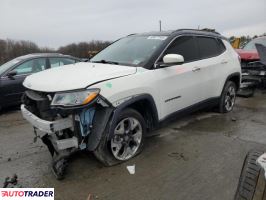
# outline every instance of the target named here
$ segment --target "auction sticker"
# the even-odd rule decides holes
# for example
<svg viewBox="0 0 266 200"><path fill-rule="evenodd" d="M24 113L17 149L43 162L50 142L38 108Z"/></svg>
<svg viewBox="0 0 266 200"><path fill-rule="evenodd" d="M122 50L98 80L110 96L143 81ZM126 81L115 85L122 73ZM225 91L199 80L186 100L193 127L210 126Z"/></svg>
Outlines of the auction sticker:
<svg viewBox="0 0 266 200"><path fill-rule="evenodd" d="M54 200L54 188L0 188L0 200Z"/></svg>

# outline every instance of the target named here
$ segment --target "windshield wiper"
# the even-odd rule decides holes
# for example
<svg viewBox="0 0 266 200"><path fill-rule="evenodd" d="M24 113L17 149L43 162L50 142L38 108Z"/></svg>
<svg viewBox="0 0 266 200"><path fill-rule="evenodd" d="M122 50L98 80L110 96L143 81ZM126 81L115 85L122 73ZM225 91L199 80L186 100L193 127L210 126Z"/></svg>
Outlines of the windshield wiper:
<svg viewBox="0 0 266 200"><path fill-rule="evenodd" d="M99 60L101 61L92 61L93 63L97 63L110 64L119 65L119 63L118 62L103 60Z"/></svg>

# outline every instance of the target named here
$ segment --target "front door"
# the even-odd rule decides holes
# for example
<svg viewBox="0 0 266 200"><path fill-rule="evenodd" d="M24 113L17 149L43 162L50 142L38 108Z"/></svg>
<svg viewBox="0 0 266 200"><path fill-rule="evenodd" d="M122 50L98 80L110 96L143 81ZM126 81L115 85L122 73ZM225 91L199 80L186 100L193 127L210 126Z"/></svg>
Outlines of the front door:
<svg viewBox="0 0 266 200"><path fill-rule="evenodd" d="M154 76L156 76L156 87L159 91L161 100L161 111L160 115L162 119L175 112L188 107L204 100L203 92L204 90L202 82L202 74L200 69L197 65L198 60L199 56L196 44L193 36L181 36L176 39L170 45L163 54L158 63L162 62L163 56L167 54L178 54L184 57L184 64L175 65L161 68L154 69Z"/></svg>

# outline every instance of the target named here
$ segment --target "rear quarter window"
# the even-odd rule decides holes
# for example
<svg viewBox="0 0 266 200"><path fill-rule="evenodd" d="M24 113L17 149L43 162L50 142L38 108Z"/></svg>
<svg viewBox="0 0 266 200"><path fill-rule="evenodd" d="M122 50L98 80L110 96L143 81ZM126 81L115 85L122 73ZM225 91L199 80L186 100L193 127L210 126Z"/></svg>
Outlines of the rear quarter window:
<svg viewBox="0 0 266 200"><path fill-rule="evenodd" d="M201 59L213 57L217 56L221 54L225 51L225 47L222 41L219 39L214 38L210 37L201 37L197 36L196 39L198 46L199 52Z"/></svg>
<svg viewBox="0 0 266 200"><path fill-rule="evenodd" d="M224 44L221 39L217 39L218 44L220 53L223 53L226 49L226 48Z"/></svg>

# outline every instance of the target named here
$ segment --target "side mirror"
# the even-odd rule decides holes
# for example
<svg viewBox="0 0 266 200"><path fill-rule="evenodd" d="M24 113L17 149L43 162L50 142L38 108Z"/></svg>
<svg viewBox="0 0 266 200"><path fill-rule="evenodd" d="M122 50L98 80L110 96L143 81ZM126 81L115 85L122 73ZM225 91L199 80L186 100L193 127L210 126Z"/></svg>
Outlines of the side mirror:
<svg viewBox="0 0 266 200"><path fill-rule="evenodd" d="M17 73L16 71L11 71L7 73L7 77L13 79L14 79L14 76L18 74Z"/></svg>
<svg viewBox="0 0 266 200"><path fill-rule="evenodd" d="M176 54L168 54L164 56L163 59L164 64L176 64L183 63L184 61L184 57L182 55Z"/></svg>

